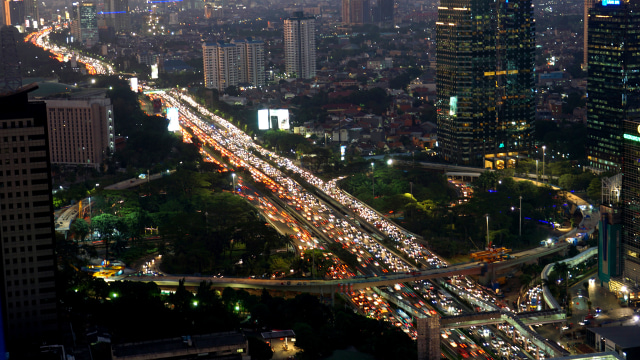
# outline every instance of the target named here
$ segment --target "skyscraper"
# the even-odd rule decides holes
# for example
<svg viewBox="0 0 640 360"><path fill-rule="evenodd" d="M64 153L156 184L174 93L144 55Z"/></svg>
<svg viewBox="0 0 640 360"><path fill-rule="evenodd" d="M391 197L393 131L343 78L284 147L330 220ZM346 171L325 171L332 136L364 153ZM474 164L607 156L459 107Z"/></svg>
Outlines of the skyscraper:
<svg viewBox="0 0 640 360"><path fill-rule="evenodd" d="M315 17L306 17L300 12L296 12L293 17L284 20L284 44L286 72L289 76L306 79L314 78L316 74L316 65L315 26Z"/></svg>
<svg viewBox="0 0 640 360"><path fill-rule="evenodd" d="M12 0L10 1L4 0L4 14L5 18L4 21L5 25L17 26L24 25L25 9L25 3L21 0Z"/></svg>
<svg viewBox="0 0 640 360"><path fill-rule="evenodd" d="M98 41L98 35L97 12L95 3L91 2L82 2L78 3L74 3L73 8L74 14L71 26L71 32L74 37L86 47L93 47Z"/></svg>
<svg viewBox="0 0 640 360"><path fill-rule="evenodd" d="M623 148L622 167L622 233L620 245L616 250L618 277L609 283L610 289L620 288L626 286L634 301L639 301L640 289L638 283L640 276L640 224L640 118L633 121L624 120L621 127Z"/></svg>
<svg viewBox="0 0 640 360"><path fill-rule="evenodd" d="M342 0L342 20L343 24L348 25L359 25L369 23L371 23L371 10L369 0Z"/></svg>
<svg viewBox="0 0 640 360"><path fill-rule="evenodd" d="M239 60L237 45L230 43L226 43L222 40L214 43L207 43L203 44L203 62L205 87L217 89L222 93L228 86L237 86L239 77L238 66Z"/></svg>
<svg viewBox="0 0 640 360"><path fill-rule="evenodd" d="M265 85L264 58L264 41L260 40L255 40L251 38L249 38L242 40L234 40L231 42L237 46L238 54L239 84L249 84L253 86L260 87Z"/></svg>
<svg viewBox="0 0 640 360"><path fill-rule="evenodd" d="M595 171L620 172L622 162L622 132L623 120L634 120L640 113L640 101L638 101L638 93L640 85L640 58L637 54L640 46L640 5L638 1L604 0L595 4L589 14L588 49L587 108L587 153L590 167Z"/></svg>
<svg viewBox="0 0 640 360"><path fill-rule="evenodd" d="M264 86L265 81L264 70L264 42L260 40L254 40L249 38L244 40L234 40L230 43L220 41L213 43L207 43L203 44L203 59L204 67L205 87L218 89L222 93L228 86L237 86L240 84L248 84L254 86Z"/></svg>
<svg viewBox="0 0 640 360"><path fill-rule="evenodd" d="M28 102L27 92L36 89L37 85L30 85L0 97L0 142L2 149L0 156L0 235L2 247L1 257L0 288L4 331L10 344L22 340L37 340L39 336L55 330L57 325L55 282L54 231L51 175L47 130L46 107L45 102Z"/></svg>
<svg viewBox="0 0 640 360"><path fill-rule="evenodd" d="M129 19L129 7L128 0L106 0L104 3L104 10L102 13L106 21L106 25L113 28L116 33L121 32L126 32L130 28Z"/></svg>
<svg viewBox="0 0 640 360"><path fill-rule="evenodd" d="M24 0L24 13L26 22L25 25L28 28L38 28L39 14L39 9L37 0Z"/></svg>
<svg viewBox="0 0 640 360"><path fill-rule="evenodd" d="M484 166L483 157L487 154L527 151L532 145L533 124L535 116L534 91L534 53L535 47L533 11L531 0L492 1L488 0L442 0L438 9L436 57L436 74L438 125L438 153L448 162Z"/></svg>
<svg viewBox="0 0 640 360"><path fill-rule="evenodd" d="M379 14L379 22L389 24L393 24L394 20L394 0L378 0L377 5L377 11Z"/></svg>
<svg viewBox="0 0 640 360"><path fill-rule="evenodd" d="M583 69L586 69L588 62L588 33L589 13L590 9L595 6L596 0L584 0L584 7L583 12L584 10L583 21L583 40L584 44L583 49Z"/></svg>

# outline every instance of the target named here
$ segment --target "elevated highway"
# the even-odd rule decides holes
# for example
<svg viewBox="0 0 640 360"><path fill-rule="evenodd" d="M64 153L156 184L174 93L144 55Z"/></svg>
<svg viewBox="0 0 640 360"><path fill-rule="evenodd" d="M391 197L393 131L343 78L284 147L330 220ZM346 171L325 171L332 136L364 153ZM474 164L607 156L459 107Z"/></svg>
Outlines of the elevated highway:
<svg viewBox="0 0 640 360"><path fill-rule="evenodd" d="M327 294L338 291L342 288L356 290L379 286L391 286L398 283L432 279L436 278L449 277L455 275L482 275L495 272L499 270L518 265L522 263L566 249L566 244L560 244L549 248L537 248L514 254L514 259L489 264L482 262L474 262L459 264L437 269L421 270L387 274L383 276L362 276L345 279L328 280L294 279L262 279L227 277L223 278L188 276L138 277L115 277L107 281L122 280L149 282L154 282L163 287L177 287L179 280L185 279L185 286L192 286L196 287L203 281L210 281L214 287L223 287L276 290L320 294Z"/></svg>

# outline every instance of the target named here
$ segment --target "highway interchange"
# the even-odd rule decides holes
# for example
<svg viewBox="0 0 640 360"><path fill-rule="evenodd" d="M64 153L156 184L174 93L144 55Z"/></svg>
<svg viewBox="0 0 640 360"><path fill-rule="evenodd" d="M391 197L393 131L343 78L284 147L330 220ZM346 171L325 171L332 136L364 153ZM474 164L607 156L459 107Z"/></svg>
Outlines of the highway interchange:
<svg viewBox="0 0 640 360"><path fill-rule="evenodd" d="M250 181L237 174L237 185L233 190L257 207L271 225L293 238L300 254L307 249L327 249L329 244L336 243L353 255L358 263L351 269L342 260L330 253L324 253L334 263L325 278L333 282L332 294L336 290L342 292L357 311L366 316L390 322L415 339L417 335L411 317L461 314L502 308L508 311L518 311L502 304L489 293L466 276L453 276L427 281L403 282L388 286L372 287L353 286L354 279L375 280L390 279L397 275L399 279L430 269L440 269L445 273L448 264L417 242L415 236L399 228L363 203L345 193L336 185L338 179L324 181L296 165L289 159L278 155L255 144L251 138L224 119L213 114L197 103L184 91L176 89L157 93L167 107L179 108L181 127L188 129L205 144L226 159L230 167L241 168L251 175ZM480 333L474 328L471 333L478 335L475 342L469 337L470 333L459 330L442 330L442 343L448 352L465 358L484 359L496 358L488 350L496 355L513 359L524 358L543 358L547 355L529 345L525 339L510 343L501 339L517 338L509 326L500 330L493 327L482 328ZM46 41L48 32L44 30L26 39L57 54L60 60L64 59L66 50L50 44ZM114 73L111 67L93 59L74 54L94 74ZM267 279L294 288L322 280L292 280ZM341 208L320 199L308 190L311 185L340 204ZM380 230L372 233L364 230L358 219L363 220ZM411 311L405 311L391 305L390 297L405 304ZM257 279L210 279L216 282L249 282ZM390 248L382 244L380 233L391 239L396 246ZM262 194L250 182L263 184L271 193ZM284 173L293 173L305 180L304 186ZM459 297L477 305L475 309L459 301ZM160 284L171 279L157 279ZM214 154L204 154L213 160ZM348 214L355 212L357 219ZM468 264L477 268L479 264Z"/></svg>

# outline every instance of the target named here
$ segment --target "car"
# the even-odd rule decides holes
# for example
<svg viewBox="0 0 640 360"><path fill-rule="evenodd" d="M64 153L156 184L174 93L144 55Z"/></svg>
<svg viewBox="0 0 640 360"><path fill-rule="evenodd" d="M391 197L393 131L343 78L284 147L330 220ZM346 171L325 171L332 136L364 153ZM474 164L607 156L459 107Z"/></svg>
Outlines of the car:
<svg viewBox="0 0 640 360"><path fill-rule="evenodd" d="M602 309L600 307L596 307L595 310L596 313L598 314L602 312Z"/></svg>
<svg viewBox="0 0 640 360"><path fill-rule="evenodd" d="M586 320L584 320L578 323L581 325L584 326L589 325L591 324L590 320L584 319Z"/></svg>
<svg viewBox="0 0 640 360"><path fill-rule="evenodd" d="M495 340L491 340L491 346L495 348L499 348L499 343Z"/></svg>

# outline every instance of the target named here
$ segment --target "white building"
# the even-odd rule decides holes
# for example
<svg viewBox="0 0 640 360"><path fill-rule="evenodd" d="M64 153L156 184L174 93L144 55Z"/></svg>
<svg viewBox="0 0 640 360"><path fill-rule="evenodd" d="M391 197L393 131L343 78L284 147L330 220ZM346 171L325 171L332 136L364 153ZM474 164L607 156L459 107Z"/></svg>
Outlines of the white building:
<svg viewBox="0 0 640 360"><path fill-rule="evenodd" d="M316 65L315 24L315 17L304 17L302 13L298 12L292 17L284 20L285 65L287 74L291 77L304 78L314 78L316 74Z"/></svg>
<svg viewBox="0 0 640 360"><path fill-rule="evenodd" d="M264 67L264 42L259 40L245 39L247 40L235 40L231 43L227 43L220 41L213 43L207 43L203 44L203 61L205 88L214 88L222 92L229 86L238 86L238 84L245 83L255 86L263 86L265 82Z"/></svg>

